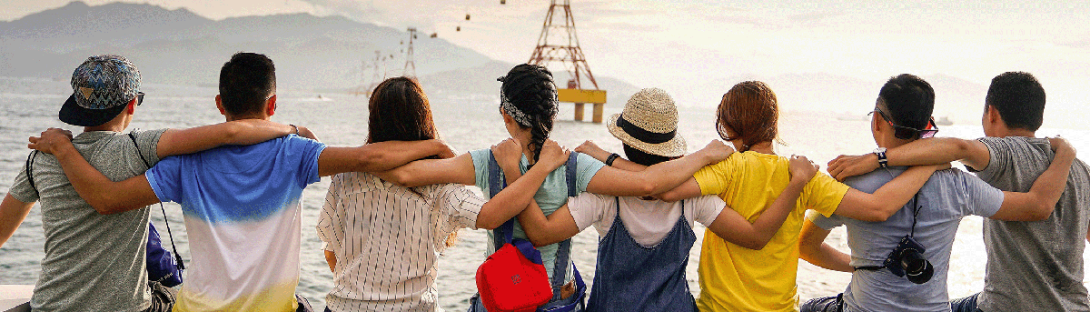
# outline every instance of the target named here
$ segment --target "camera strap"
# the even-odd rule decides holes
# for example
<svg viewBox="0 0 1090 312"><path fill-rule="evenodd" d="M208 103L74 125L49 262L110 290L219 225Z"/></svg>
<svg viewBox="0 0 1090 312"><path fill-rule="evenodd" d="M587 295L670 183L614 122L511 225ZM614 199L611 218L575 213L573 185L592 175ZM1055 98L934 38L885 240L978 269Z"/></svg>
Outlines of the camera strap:
<svg viewBox="0 0 1090 312"><path fill-rule="evenodd" d="M913 199L911 203L914 207L913 212L913 222L910 231L909 237L914 237L914 230L918 220L918 214L921 208L918 204L918 199L919 193L917 192ZM856 270L878 270L886 268L885 266L881 265L871 265L873 266L868 266L852 267Z"/></svg>
<svg viewBox="0 0 1090 312"><path fill-rule="evenodd" d="M159 203L166 227L168 231L168 236L171 242L171 248L174 254L178 270L185 270L184 262L181 256L177 251L169 224L169 219L165 213L165 209L162 202ZM136 152L149 171L152 167L150 163L141 153L136 137L134 133L135 129L127 134L128 136L136 148Z"/></svg>

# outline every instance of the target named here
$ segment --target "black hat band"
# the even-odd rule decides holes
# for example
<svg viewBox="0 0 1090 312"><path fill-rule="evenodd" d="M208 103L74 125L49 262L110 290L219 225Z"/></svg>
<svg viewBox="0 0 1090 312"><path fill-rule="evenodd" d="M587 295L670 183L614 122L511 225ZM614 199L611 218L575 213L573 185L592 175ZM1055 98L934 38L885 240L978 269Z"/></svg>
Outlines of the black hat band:
<svg viewBox="0 0 1090 312"><path fill-rule="evenodd" d="M676 129L667 133L659 133L651 132L636 126L630 123L624 119L623 114L618 117L616 124L626 133L632 137L640 141L653 144L657 144L667 142L675 138L677 132Z"/></svg>

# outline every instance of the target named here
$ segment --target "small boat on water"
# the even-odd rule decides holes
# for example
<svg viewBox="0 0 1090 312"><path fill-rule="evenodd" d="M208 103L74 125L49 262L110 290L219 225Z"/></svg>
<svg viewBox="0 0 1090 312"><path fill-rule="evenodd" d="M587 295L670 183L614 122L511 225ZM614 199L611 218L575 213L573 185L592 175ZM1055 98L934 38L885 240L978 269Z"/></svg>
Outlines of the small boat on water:
<svg viewBox="0 0 1090 312"><path fill-rule="evenodd" d="M861 115L849 113L842 113L838 115L837 114L837 119L843 121L869 121L870 119L868 115Z"/></svg>
<svg viewBox="0 0 1090 312"><path fill-rule="evenodd" d="M936 120L936 125L941 126L949 126L953 125L953 123L947 116L943 116Z"/></svg>

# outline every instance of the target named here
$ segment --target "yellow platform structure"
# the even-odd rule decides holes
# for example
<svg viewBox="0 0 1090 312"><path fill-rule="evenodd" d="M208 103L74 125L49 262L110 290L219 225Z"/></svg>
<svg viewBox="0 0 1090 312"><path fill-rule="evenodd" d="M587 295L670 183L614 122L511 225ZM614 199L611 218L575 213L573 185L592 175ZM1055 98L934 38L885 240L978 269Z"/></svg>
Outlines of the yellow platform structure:
<svg viewBox="0 0 1090 312"><path fill-rule="evenodd" d="M592 122L597 123L602 123L603 117L604 105L607 100L607 92L603 90L567 89L557 89L559 102L568 102L575 103L574 120L579 121L583 121L585 104L593 104Z"/></svg>

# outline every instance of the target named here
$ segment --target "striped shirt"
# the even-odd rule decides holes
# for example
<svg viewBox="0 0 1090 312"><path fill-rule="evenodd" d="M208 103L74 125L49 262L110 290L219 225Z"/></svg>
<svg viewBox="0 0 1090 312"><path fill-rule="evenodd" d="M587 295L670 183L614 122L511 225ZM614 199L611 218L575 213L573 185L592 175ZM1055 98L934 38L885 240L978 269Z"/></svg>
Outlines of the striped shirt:
<svg viewBox="0 0 1090 312"><path fill-rule="evenodd" d="M351 172L334 176L318 221L317 234L326 245L325 250L332 251L337 260L334 270L334 288L326 297L328 308L333 311L443 311L438 305L438 291L435 284L438 257L445 248L448 235L462 228L475 228L477 216L485 201L464 186L455 184L433 185L409 189L392 184L367 173Z"/></svg>

